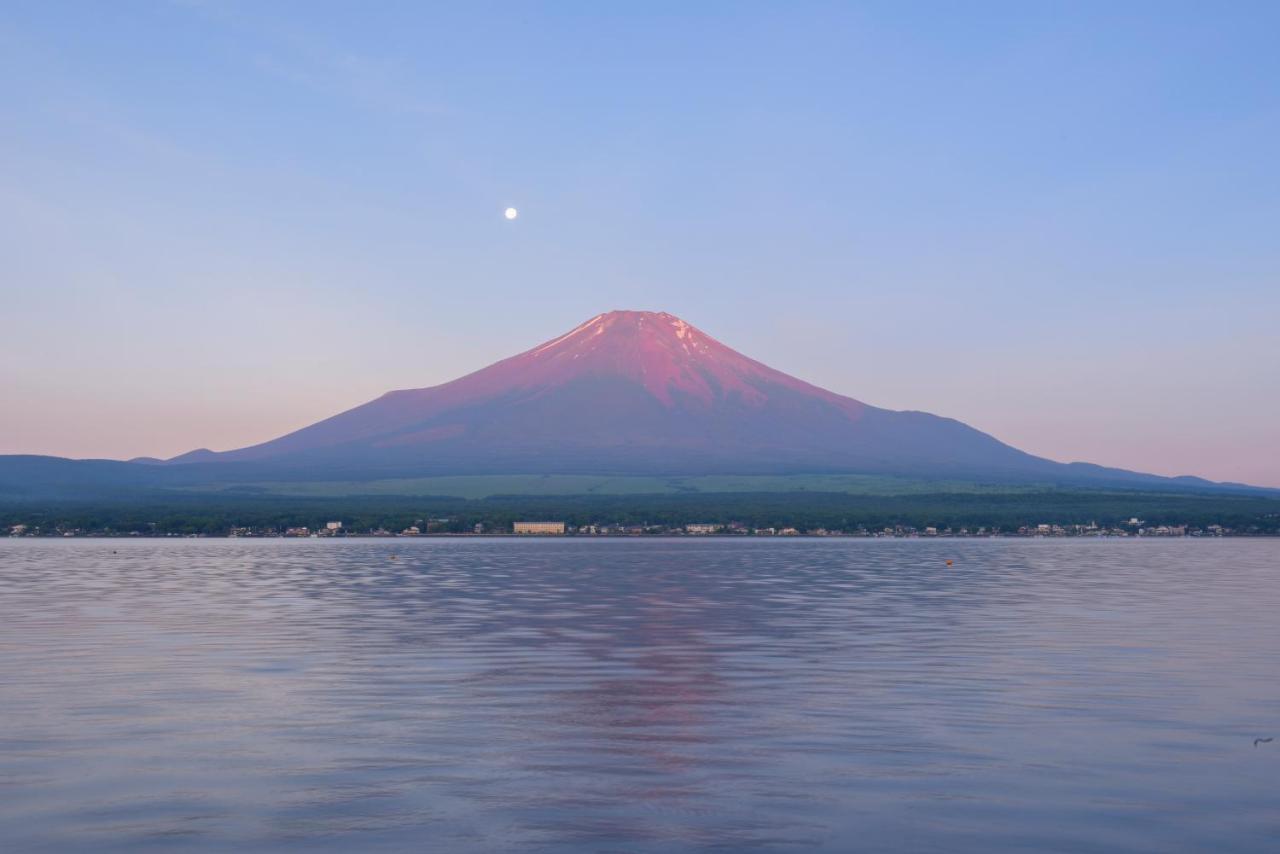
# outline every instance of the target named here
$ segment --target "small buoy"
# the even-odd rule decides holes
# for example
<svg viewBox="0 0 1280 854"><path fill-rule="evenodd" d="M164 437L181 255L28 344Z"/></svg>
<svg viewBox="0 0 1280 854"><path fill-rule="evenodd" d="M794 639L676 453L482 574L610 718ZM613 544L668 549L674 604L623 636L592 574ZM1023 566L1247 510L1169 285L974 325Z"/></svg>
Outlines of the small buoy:
<svg viewBox="0 0 1280 854"><path fill-rule="evenodd" d="M397 556L395 555L391 555L390 558L392 560L396 560L397 558Z"/></svg>
<svg viewBox="0 0 1280 854"><path fill-rule="evenodd" d="M953 561L951 559L947 559L945 564L949 567L953 565Z"/></svg>

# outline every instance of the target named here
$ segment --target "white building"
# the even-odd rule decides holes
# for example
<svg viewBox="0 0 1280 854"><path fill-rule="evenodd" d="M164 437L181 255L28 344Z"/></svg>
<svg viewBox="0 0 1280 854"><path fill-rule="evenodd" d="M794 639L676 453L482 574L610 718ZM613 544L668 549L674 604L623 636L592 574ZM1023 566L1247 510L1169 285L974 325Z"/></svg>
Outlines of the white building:
<svg viewBox="0 0 1280 854"><path fill-rule="evenodd" d="M565 522L515 522L513 526L513 532L516 534L530 534L553 535L565 533Z"/></svg>

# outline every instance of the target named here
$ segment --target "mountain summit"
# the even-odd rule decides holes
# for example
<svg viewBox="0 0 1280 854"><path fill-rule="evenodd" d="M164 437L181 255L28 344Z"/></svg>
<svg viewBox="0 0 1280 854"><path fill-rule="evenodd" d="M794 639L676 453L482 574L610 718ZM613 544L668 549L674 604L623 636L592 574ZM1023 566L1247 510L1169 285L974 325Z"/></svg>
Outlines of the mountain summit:
<svg viewBox="0 0 1280 854"><path fill-rule="evenodd" d="M396 391L270 442L228 452L194 451L169 463L253 462L361 477L456 473L631 473L660 474L850 472L909 476L1052 480L1092 478L1094 472L1133 477L1125 472L1059 464L1026 454L960 422L924 413L884 410L817 387L748 358L672 314L637 311L614 311L596 316L537 347L440 386Z"/></svg>
<svg viewBox="0 0 1280 854"><path fill-rule="evenodd" d="M588 376L639 385L667 409L684 407L707 410L732 401L757 408L766 404L771 385L820 396L839 407L848 407L852 415L864 405L812 386L743 356L678 317L663 312L615 311L593 317L569 332L534 349L459 381L464 382L484 375L518 385L546 388L565 385Z"/></svg>

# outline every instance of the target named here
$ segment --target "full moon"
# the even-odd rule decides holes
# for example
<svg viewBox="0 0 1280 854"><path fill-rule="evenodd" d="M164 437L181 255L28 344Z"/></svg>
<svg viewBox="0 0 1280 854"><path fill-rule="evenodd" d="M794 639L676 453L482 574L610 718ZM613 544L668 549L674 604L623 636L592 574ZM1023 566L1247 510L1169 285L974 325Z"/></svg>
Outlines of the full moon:
<svg viewBox="0 0 1280 854"><path fill-rule="evenodd" d="M504 210L504 215L507 220L512 220L516 219L518 215L518 211L513 207L509 207Z"/></svg>

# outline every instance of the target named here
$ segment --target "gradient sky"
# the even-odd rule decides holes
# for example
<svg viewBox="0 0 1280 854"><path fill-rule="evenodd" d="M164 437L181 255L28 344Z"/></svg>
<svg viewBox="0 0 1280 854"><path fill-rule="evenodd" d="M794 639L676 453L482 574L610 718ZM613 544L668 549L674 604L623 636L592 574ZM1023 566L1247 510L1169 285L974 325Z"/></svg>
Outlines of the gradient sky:
<svg viewBox="0 0 1280 854"><path fill-rule="evenodd" d="M582 3L58 2L7 0L0 13L0 452L117 457L245 446L302 426L395 388L431 386L558 335L596 313L620 307L669 311L771 366L876 405L948 414L1045 457L1280 486L1280 3Z"/></svg>

